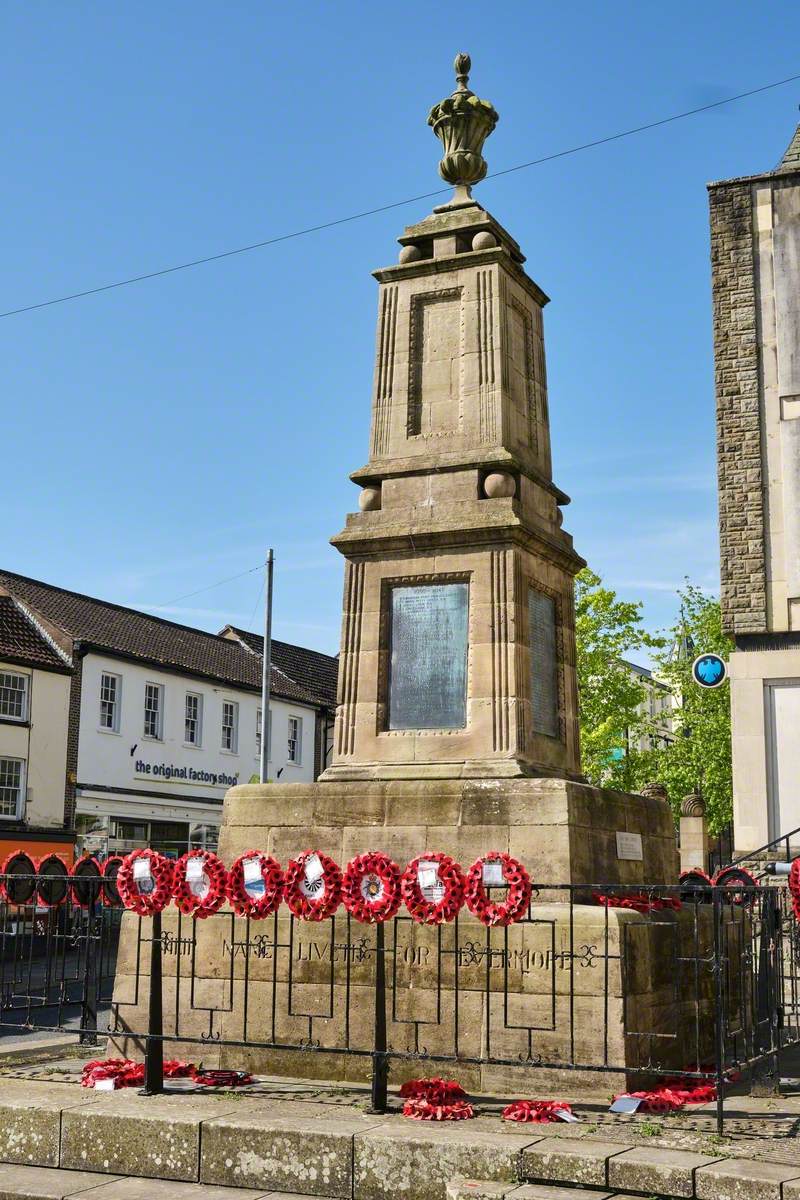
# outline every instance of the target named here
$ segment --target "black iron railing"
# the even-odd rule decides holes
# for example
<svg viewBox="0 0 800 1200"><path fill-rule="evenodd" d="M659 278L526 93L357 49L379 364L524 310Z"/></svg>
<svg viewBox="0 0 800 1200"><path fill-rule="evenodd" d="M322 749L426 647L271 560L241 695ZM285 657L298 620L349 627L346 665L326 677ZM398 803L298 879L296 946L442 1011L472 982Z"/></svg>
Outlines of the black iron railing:
<svg viewBox="0 0 800 1200"><path fill-rule="evenodd" d="M343 910L323 922L301 922L283 909L259 922L224 910L200 921L172 909L143 919L113 908L68 904L49 910L5 903L0 909L0 1034L23 1028L71 1028L85 1038L108 1033L111 1052L146 1058L146 1092L162 1090L164 1051L222 1067L253 1066L263 1073L302 1075L309 1056L339 1056L324 1073L370 1081L375 1112L387 1108L387 1083L429 1070L460 1070L472 1091L532 1091L539 1071L549 1069L618 1082L619 1091L669 1078L716 1084L721 1129L724 1091L739 1074L747 1081L776 1079L781 1052L800 1043L798 929L786 887L711 888L690 897L677 886L538 886L524 919L509 927L486 928L463 912L453 923L429 928L402 914L382 925L360 925Z"/></svg>

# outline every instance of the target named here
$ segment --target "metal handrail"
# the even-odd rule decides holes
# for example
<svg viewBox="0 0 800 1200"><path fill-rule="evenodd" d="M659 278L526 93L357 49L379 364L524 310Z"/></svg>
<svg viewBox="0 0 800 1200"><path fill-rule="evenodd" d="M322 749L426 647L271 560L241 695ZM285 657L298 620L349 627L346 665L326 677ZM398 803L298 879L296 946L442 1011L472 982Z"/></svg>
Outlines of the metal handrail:
<svg viewBox="0 0 800 1200"><path fill-rule="evenodd" d="M731 860L730 866L735 866L753 859L769 852L784 844L785 848L785 862L791 861L790 840L793 836L800 834L800 826L782 835L761 847Z"/></svg>

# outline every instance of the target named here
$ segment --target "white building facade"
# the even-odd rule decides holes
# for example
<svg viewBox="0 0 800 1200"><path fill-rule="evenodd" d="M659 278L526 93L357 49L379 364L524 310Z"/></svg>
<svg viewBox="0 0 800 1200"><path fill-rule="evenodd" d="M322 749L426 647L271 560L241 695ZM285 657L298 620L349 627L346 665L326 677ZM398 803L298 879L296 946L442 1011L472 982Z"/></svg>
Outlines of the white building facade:
<svg viewBox="0 0 800 1200"><path fill-rule="evenodd" d="M146 845L176 856L195 846L216 847L224 795L231 786L258 780L262 723L260 638L229 626L219 636L24 578L0 572L0 582L71 643L72 681L66 678L64 714L72 732L63 736L73 752L67 752L67 804L62 761L60 821L73 826L78 850L104 855ZM337 661L329 656L276 641L276 661L271 674L269 779L311 782L323 771L334 715Z"/></svg>
<svg viewBox="0 0 800 1200"><path fill-rule="evenodd" d="M72 667L70 658L8 593L0 589L0 864L14 851L21 848L34 859L54 851L71 858L73 837L65 831L65 809L69 716Z"/></svg>

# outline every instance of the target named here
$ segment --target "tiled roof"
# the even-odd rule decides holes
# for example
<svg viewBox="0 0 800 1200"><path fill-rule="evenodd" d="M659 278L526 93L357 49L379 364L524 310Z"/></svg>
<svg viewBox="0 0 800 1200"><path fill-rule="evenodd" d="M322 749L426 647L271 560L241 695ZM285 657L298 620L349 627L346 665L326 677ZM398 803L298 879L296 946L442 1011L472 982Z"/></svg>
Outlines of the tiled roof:
<svg viewBox="0 0 800 1200"><path fill-rule="evenodd" d="M331 707L336 706L339 661L336 657L273 639L271 644L273 670L277 669L299 683L320 701ZM260 658L263 654L263 637L259 634L227 625L227 630L240 640Z"/></svg>
<svg viewBox="0 0 800 1200"><path fill-rule="evenodd" d="M36 625L15 602L11 596L0 591L0 659L20 664L65 672L70 670L69 666Z"/></svg>
<svg viewBox="0 0 800 1200"><path fill-rule="evenodd" d="M118 605L87 596L9 572L0 570L0 585L77 641L99 649L252 690L261 689L260 660L239 642ZM271 691L274 696L310 705L319 705L317 694L285 673L276 662L271 679Z"/></svg>

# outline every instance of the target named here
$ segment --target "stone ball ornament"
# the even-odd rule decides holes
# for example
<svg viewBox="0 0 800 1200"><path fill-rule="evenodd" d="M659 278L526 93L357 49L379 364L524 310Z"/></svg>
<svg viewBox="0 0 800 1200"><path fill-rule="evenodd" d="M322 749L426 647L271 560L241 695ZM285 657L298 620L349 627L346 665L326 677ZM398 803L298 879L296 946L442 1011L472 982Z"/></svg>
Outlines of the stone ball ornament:
<svg viewBox="0 0 800 1200"><path fill-rule="evenodd" d="M498 244L496 237L489 230L483 230L476 233L472 239L472 250L478 251L496 248Z"/></svg>
<svg viewBox="0 0 800 1200"><path fill-rule="evenodd" d="M365 512L372 511L377 511L381 509L381 488L378 486L367 486L362 489L358 499L360 510Z"/></svg>
<svg viewBox="0 0 800 1200"><path fill-rule="evenodd" d="M456 91L431 108L427 121L441 142L444 153L439 165L439 174L447 182L459 187L468 188L486 177L488 166L482 155L484 142L494 129L498 120L498 114L491 103L476 96L467 86L471 63L469 55L462 53L457 55L454 64L457 84Z"/></svg>
<svg viewBox="0 0 800 1200"><path fill-rule="evenodd" d="M484 493L487 498L512 498L516 492L516 482L513 476L505 472L492 472L484 478L483 487Z"/></svg>
<svg viewBox="0 0 800 1200"><path fill-rule="evenodd" d="M419 261L423 258L422 252L416 245L406 245L401 248L398 258L400 264L406 264Z"/></svg>

